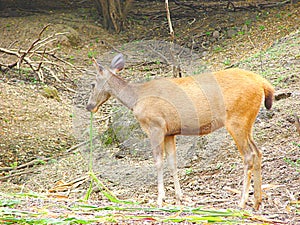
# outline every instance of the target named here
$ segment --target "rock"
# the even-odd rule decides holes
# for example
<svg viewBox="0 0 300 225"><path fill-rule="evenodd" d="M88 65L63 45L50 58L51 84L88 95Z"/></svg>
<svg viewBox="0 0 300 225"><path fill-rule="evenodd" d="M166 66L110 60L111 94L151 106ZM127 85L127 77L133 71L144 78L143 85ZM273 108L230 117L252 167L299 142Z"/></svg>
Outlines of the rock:
<svg viewBox="0 0 300 225"><path fill-rule="evenodd" d="M292 95L292 92L288 91L279 91L281 92L276 92L275 95L275 99L276 101L288 98Z"/></svg>
<svg viewBox="0 0 300 225"><path fill-rule="evenodd" d="M231 29L227 31L227 36L230 38L234 37L235 35L236 37L237 31L235 29Z"/></svg>
<svg viewBox="0 0 300 225"><path fill-rule="evenodd" d="M45 86L41 92L41 96L42 95L47 98L49 98L56 99L59 103L61 100L59 96L59 94L56 88L54 87L49 86Z"/></svg>
<svg viewBox="0 0 300 225"><path fill-rule="evenodd" d="M80 45L82 40L81 41L80 35L76 30L70 27L69 27L67 31L68 31L68 35L67 33L66 35L72 47L76 47Z"/></svg>
<svg viewBox="0 0 300 225"><path fill-rule="evenodd" d="M208 56L209 52L210 51L203 51L202 54L203 58L204 57Z"/></svg>
<svg viewBox="0 0 300 225"><path fill-rule="evenodd" d="M220 32L218 31L214 31L212 35L214 37L212 38L218 39L220 36Z"/></svg>
<svg viewBox="0 0 300 225"><path fill-rule="evenodd" d="M56 39L57 40L53 42L54 47L58 46L56 45L61 45L69 47L77 47L81 45L82 41L80 37L80 34L76 30L71 27L63 27L58 25L54 28L59 29L64 29L64 30L66 33L58 35Z"/></svg>
<svg viewBox="0 0 300 225"><path fill-rule="evenodd" d="M71 44L67 36L65 35L61 35L57 37L56 44L57 45L59 44L64 46L71 47Z"/></svg>
<svg viewBox="0 0 300 225"><path fill-rule="evenodd" d="M139 124L133 115L131 111L126 108L127 107L119 106L116 110L112 118L112 122L109 127L101 136L101 143L105 146L114 145L118 145L119 151L113 155L117 158L124 158L128 155L137 156L146 160L150 158L152 154L150 143L147 137L141 129Z"/></svg>
<svg viewBox="0 0 300 225"><path fill-rule="evenodd" d="M248 33L248 26L245 24L244 24L241 30L242 31L246 33L247 31Z"/></svg>

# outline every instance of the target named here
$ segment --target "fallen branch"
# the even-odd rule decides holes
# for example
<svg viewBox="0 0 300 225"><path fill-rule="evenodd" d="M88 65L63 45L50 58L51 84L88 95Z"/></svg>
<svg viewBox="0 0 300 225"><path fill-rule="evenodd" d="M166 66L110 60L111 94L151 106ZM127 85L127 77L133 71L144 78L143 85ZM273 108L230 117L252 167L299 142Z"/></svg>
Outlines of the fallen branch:
<svg viewBox="0 0 300 225"><path fill-rule="evenodd" d="M62 192L66 192L70 193L71 189L77 188L79 186L83 183L89 180L90 176L89 175L85 175L85 176L77 178L77 179L72 180L68 182L66 182L62 180L58 181L53 187L48 190L49 193Z"/></svg>
<svg viewBox="0 0 300 225"><path fill-rule="evenodd" d="M47 24L47 25L43 27L38 36L38 37L31 45L23 54L19 59L18 63L17 63L18 65L18 67L19 69L22 62L25 57L35 46L41 39L41 36L44 31L51 25L49 24Z"/></svg>
<svg viewBox="0 0 300 225"><path fill-rule="evenodd" d="M27 168L32 166L40 164L44 164L49 161L55 158L51 157L48 157L48 158L35 159L31 161L20 165L15 167L2 167L0 168L0 172L7 172L9 171L11 173L17 172L19 170L23 169L27 167ZM59 156L64 156L69 154L75 150L89 143L89 140L88 140L75 145L66 150L66 152Z"/></svg>
<svg viewBox="0 0 300 225"><path fill-rule="evenodd" d="M29 170L28 170L12 174L7 175L3 177L0 177L0 181L5 181L11 178L22 175L37 172L33 169Z"/></svg>
<svg viewBox="0 0 300 225"><path fill-rule="evenodd" d="M86 140L88 141L85 141L73 146L67 150L66 149L66 153L68 153L72 152L77 149L83 146L88 144L90 141L91 140ZM94 140L97 138L92 139Z"/></svg>
<svg viewBox="0 0 300 225"><path fill-rule="evenodd" d="M60 33L56 33L46 37L42 39L42 36L45 31L50 25L50 23L42 28L37 37L30 45L26 50L20 49L12 49L0 48L0 52L7 55L10 55L17 58L16 60L10 63L4 63L0 62L0 70L4 73L16 67L19 70L29 67L32 72L37 75L39 81L46 83L45 80L48 80L54 77L54 81L57 82L65 88L70 91L74 91L73 89L66 86L65 81L62 81L62 79L68 78L67 72L71 74L73 73L65 70L66 66L81 73L81 71L73 65L65 60L55 55L58 49L59 48L49 48L49 44L57 40L57 36L63 35L69 32ZM69 81L73 83L71 79Z"/></svg>
<svg viewBox="0 0 300 225"><path fill-rule="evenodd" d="M14 172L18 170L22 169L26 167L30 167L34 165L41 164L43 164L48 161L52 159L53 158L45 158L43 159L35 159L31 161L20 165L16 167L4 167L0 168L0 172L5 172L9 171Z"/></svg>
<svg viewBox="0 0 300 225"><path fill-rule="evenodd" d="M220 2L213 4L206 4L208 5L203 4L200 0L200 4L191 3L184 1L182 1L174 0L174 3L182 7L188 8L192 10L197 12L202 11L206 12L211 11L217 12L221 10L219 9L224 9L234 11L243 11L248 10L269 8L278 7L288 4L293 3L293 1L292 0L288 0L276 2L273 2L267 1L263 3L259 3L253 4L251 3L247 5L240 6L236 6L233 1L224 1L224 3Z"/></svg>

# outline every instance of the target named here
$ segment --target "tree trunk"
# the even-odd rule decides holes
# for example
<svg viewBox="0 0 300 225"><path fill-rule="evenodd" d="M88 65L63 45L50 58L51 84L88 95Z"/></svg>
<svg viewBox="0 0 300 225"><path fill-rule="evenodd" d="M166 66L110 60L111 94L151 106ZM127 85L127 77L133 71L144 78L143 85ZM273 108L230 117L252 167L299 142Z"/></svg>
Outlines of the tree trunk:
<svg viewBox="0 0 300 225"><path fill-rule="evenodd" d="M108 30L112 30L118 33L122 30L124 29L124 25L125 21L133 0L125 0L121 2L120 0L95 0L96 5L99 13L103 16L103 24L104 28Z"/></svg>

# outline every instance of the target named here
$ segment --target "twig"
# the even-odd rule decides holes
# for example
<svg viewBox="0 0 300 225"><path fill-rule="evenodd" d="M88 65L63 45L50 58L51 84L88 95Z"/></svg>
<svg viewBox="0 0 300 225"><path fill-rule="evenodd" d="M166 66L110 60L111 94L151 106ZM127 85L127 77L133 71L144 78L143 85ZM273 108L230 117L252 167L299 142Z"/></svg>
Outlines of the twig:
<svg viewBox="0 0 300 225"><path fill-rule="evenodd" d="M33 169L31 170L29 170L21 172L8 175L0 178L0 181L5 181L9 179L10 178L26 174L33 173L36 171Z"/></svg>
<svg viewBox="0 0 300 225"><path fill-rule="evenodd" d="M70 192L72 188L76 188L77 187L88 180L90 176L89 175L85 175L85 176L77 178L77 179L67 182L61 181L57 182L53 187L48 190L48 192L52 193L57 192L61 192L68 191Z"/></svg>
<svg viewBox="0 0 300 225"><path fill-rule="evenodd" d="M165 6L167 15L167 19L169 27L171 39L171 41L174 41L175 35L174 37L174 32L171 19L170 14L168 0L165 0Z"/></svg>
<svg viewBox="0 0 300 225"><path fill-rule="evenodd" d="M45 54L50 55L54 54L57 50L59 50L58 46L57 48L56 48L49 50L45 49L43 50L39 50L35 49L35 50L29 53L33 54L42 54L45 50ZM21 49L19 51L20 53L24 53L26 51ZM12 51L16 51L18 50L12 49Z"/></svg>
<svg viewBox="0 0 300 225"><path fill-rule="evenodd" d="M20 57L20 54L18 52L10 50L3 48L0 47L0 52L7 53L5 54L13 55L19 57Z"/></svg>
<svg viewBox="0 0 300 225"><path fill-rule="evenodd" d="M14 171L35 165L40 164L43 162L46 162L54 158L50 157L49 158L35 159L31 161L20 165L16 167L4 167L0 168L0 172ZM62 156L68 154L76 149L89 143L89 139L88 141L85 141L71 147L64 152L67 154L62 154ZM94 140L96 139L95 137Z"/></svg>
<svg viewBox="0 0 300 225"><path fill-rule="evenodd" d="M20 65L27 54L34 48L36 44L40 41L42 33L51 25L49 24L47 24L47 25L43 27L38 36L38 37L31 45L23 54L20 58L18 62L18 68L20 68Z"/></svg>
<svg viewBox="0 0 300 225"><path fill-rule="evenodd" d="M297 130L300 136L300 122L299 118L295 113L294 117L295 115L295 125Z"/></svg>
<svg viewBox="0 0 300 225"><path fill-rule="evenodd" d="M80 72L81 72L83 71L77 68L77 67L70 63L58 57L53 54L50 54L50 56L51 56L57 60L63 62L63 63L68 65L73 68L79 71Z"/></svg>
<svg viewBox="0 0 300 225"><path fill-rule="evenodd" d="M171 42L170 49L171 55L173 62L172 66L173 72L173 76L176 77L177 77L177 74L180 78L182 76L181 73L181 68L178 62L178 60L175 55L174 44L175 36L174 32L170 15L168 0L165 0L165 5L167 17L170 32Z"/></svg>
<svg viewBox="0 0 300 225"><path fill-rule="evenodd" d="M111 48L115 51L119 53L121 53L121 50L118 49L113 46L113 45L106 41L102 40L101 42L102 44Z"/></svg>
<svg viewBox="0 0 300 225"><path fill-rule="evenodd" d="M86 140L88 141L85 141L73 146L67 150L66 149L66 153L72 152L72 151L76 150L76 149L81 147L89 143L90 141L91 140ZM96 139L95 137L94 139Z"/></svg>
<svg viewBox="0 0 300 225"><path fill-rule="evenodd" d="M152 49L152 52L156 53L158 55L164 60L166 64L171 65L171 64L168 60L163 54L158 51L156 51L150 44L149 47L151 51Z"/></svg>
<svg viewBox="0 0 300 225"><path fill-rule="evenodd" d="M249 35L247 36L249 41L254 49L256 48L256 47L251 39Z"/></svg>
<svg viewBox="0 0 300 225"><path fill-rule="evenodd" d="M18 172L18 170L24 170L27 166L27 168L38 164L42 164L53 159L52 157L48 157L50 158L36 159L35 159L31 161L20 165L16 167L4 167L0 168L0 172L9 172L10 174L0 178L0 181L5 181L10 178L26 174L35 172L35 169L26 170L24 171ZM67 155L71 152L80 147L85 145L86 144L90 142L88 141L86 141L73 146L67 150L66 149L66 153L61 155L62 156ZM73 181L73 183L75 183L83 179L81 178ZM69 181L68 184L70 183Z"/></svg>
<svg viewBox="0 0 300 225"><path fill-rule="evenodd" d="M31 161L20 165L16 167L4 167L0 168L1 173L2 172L9 171L14 172L20 169L22 169L26 167L28 167L39 164L40 163L48 161L52 159L53 158L46 158L42 159L35 159Z"/></svg>
<svg viewBox="0 0 300 225"><path fill-rule="evenodd" d="M191 4L184 2L180 2L176 0L174 0L175 4L178 5L187 7L193 10L194 11L201 9L205 11L206 11L206 8L200 5Z"/></svg>
<svg viewBox="0 0 300 225"><path fill-rule="evenodd" d="M236 8L234 4L230 1L228 1L228 3L226 7L228 9L229 9L231 5L233 7L233 11L235 11L235 7Z"/></svg>
<svg viewBox="0 0 300 225"><path fill-rule="evenodd" d="M55 37L63 35L70 33L68 32L63 32L61 33L56 33L49 36L39 41L38 41L37 45L39 45L37 49L35 50L37 50L42 47L48 44L49 43L54 41L58 39Z"/></svg>
<svg viewBox="0 0 300 225"><path fill-rule="evenodd" d="M219 10L222 9L231 10L235 12L237 11L241 11L257 9L269 8L281 6L291 3L292 3L292 0L287 0L280 2L273 2L265 1L265 3L250 4L242 6L238 6L234 5L233 1L229 1L222 3L215 1L216 3L213 5L210 4L206 6L205 5L197 4L188 3L184 1L182 1L174 0L174 3L182 7L185 7L197 12L202 11L206 12L209 11L214 11L214 13L219 13L223 10Z"/></svg>

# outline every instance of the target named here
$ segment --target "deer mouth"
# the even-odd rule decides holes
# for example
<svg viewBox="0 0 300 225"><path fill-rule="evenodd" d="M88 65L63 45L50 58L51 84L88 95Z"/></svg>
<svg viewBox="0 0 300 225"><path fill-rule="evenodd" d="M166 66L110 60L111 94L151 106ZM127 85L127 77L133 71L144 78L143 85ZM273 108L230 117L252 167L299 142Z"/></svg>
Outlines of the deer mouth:
<svg viewBox="0 0 300 225"><path fill-rule="evenodd" d="M96 113L98 110L100 106L100 105L97 106L96 104L96 106L92 104L88 104L86 108L87 110L93 113Z"/></svg>

